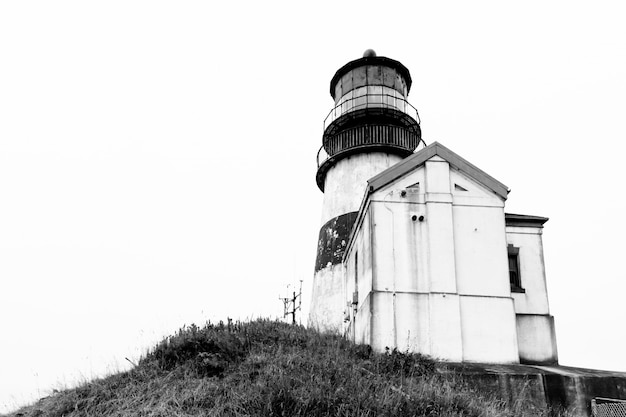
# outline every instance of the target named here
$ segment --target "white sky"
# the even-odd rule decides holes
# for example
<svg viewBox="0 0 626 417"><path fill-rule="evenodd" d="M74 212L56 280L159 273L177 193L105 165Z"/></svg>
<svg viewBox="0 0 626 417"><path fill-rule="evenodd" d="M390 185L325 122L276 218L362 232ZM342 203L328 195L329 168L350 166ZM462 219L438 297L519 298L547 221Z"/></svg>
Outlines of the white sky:
<svg viewBox="0 0 626 417"><path fill-rule="evenodd" d="M626 270L623 266L626 233L623 160L626 137L626 8L621 1L503 1L321 2L172 2L152 1L6 1L0 3L0 413L64 385L129 366L124 357L135 359L158 340L187 322L282 315L278 295L302 279L307 311L323 197L315 183L315 155L321 143L322 121L332 106L328 85L335 71L369 47L408 66L414 80L409 100L420 112L425 142L438 141L512 188L506 211L551 217L543 234L552 313L555 317L560 361L566 365L626 371L624 348Z"/></svg>

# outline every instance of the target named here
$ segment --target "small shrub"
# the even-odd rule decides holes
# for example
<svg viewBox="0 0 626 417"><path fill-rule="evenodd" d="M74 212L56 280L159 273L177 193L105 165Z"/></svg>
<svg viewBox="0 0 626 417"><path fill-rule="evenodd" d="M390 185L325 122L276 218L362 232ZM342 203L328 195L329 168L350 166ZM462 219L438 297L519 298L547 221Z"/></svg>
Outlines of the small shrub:
<svg viewBox="0 0 626 417"><path fill-rule="evenodd" d="M376 356L376 363L377 371L383 373L388 374L399 375L407 377L411 376L430 375L434 373L435 369L435 362L428 357L417 353L400 352L396 349L390 350L386 347L386 353Z"/></svg>

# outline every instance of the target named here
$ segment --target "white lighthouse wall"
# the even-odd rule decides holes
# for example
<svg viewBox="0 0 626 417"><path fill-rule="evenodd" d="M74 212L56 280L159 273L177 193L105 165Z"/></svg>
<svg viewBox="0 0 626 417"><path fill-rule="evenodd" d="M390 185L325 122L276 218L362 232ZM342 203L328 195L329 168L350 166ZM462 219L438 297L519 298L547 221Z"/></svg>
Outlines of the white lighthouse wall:
<svg viewBox="0 0 626 417"><path fill-rule="evenodd" d="M377 351L387 347L419 352L450 361L485 361L497 363L515 363L519 361L514 308L509 285L503 201L487 188L454 169L442 158L435 156L424 164L370 195L366 213L371 217L371 239L361 238L358 245L371 245L372 260L372 286L368 295L359 290L358 321L361 308L368 308L371 316L370 342ZM366 325L358 322L354 329L355 341L364 340L360 335ZM354 250L350 247L344 262L353 262ZM347 281L355 279L347 272ZM356 228L362 228L364 223L359 223ZM361 302L369 297L370 303Z"/></svg>
<svg viewBox="0 0 626 417"><path fill-rule="evenodd" d="M352 155L337 162L327 173L325 181L321 225L325 224L329 220L340 215L358 210L363 197L368 180L403 159L399 156L381 152L369 152Z"/></svg>
<svg viewBox="0 0 626 417"><path fill-rule="evenodd" d="M329 265L316 272L314 278L312 286L311 304L309 314L308 322L310 327L323 331L337 333L341 332L343 325L343 321L342 312L345 306L343 281L344 275L344 265L340 263L333 265Z"/></svg>
<svg viewBox="0 0 626 417"><path fill-rule="evenodd" d="M368 179L374 176L400 161L401 157L381 152L371 152L352 155L339 161L328 171L325 181L324 198L322 212L322 225L332 219L350 212L358 211L363 198ZM340 333L344 327L343 321L346 309L346 303L343 266L339 264L330 264L315 272L313 281L311 303L309 314L309 322L311 326L320 330ZM348 242L341 242L344 246Z"/></svg>

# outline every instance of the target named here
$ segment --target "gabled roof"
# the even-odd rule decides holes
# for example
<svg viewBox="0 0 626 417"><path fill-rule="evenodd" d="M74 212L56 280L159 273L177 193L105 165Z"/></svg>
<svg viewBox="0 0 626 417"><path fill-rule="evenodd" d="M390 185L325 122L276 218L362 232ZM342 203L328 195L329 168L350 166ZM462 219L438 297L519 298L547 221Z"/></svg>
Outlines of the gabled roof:
<svg viewBox="0 0 626 417"><path fill-rule="evenodd" d="M436 141L428 146L368 180L368 192L371 193L387 185L425 163L429 159L436 155L447 161L450 165L484 186L492 191L503 199L506 200L509 191L508 187Z"/></svg>

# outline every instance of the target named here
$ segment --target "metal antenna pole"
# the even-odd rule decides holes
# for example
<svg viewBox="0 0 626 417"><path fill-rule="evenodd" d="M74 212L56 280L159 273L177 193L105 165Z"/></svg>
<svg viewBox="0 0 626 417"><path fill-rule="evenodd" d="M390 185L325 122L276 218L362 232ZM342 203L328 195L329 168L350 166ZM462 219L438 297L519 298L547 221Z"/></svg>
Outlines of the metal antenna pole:
<svg viewBox="0 0 626 417"><path fill-rule="evenodd" d="M291 297L278 297L283 302L284 310L283 316L284 318L290 315L292 316L292 324L297 324L296 318L296 314L297 310L301 310L302 286L302 280L300 280L300 289L297 295L294 290ZM298 304L295 302L298 301Z"/></svg>

